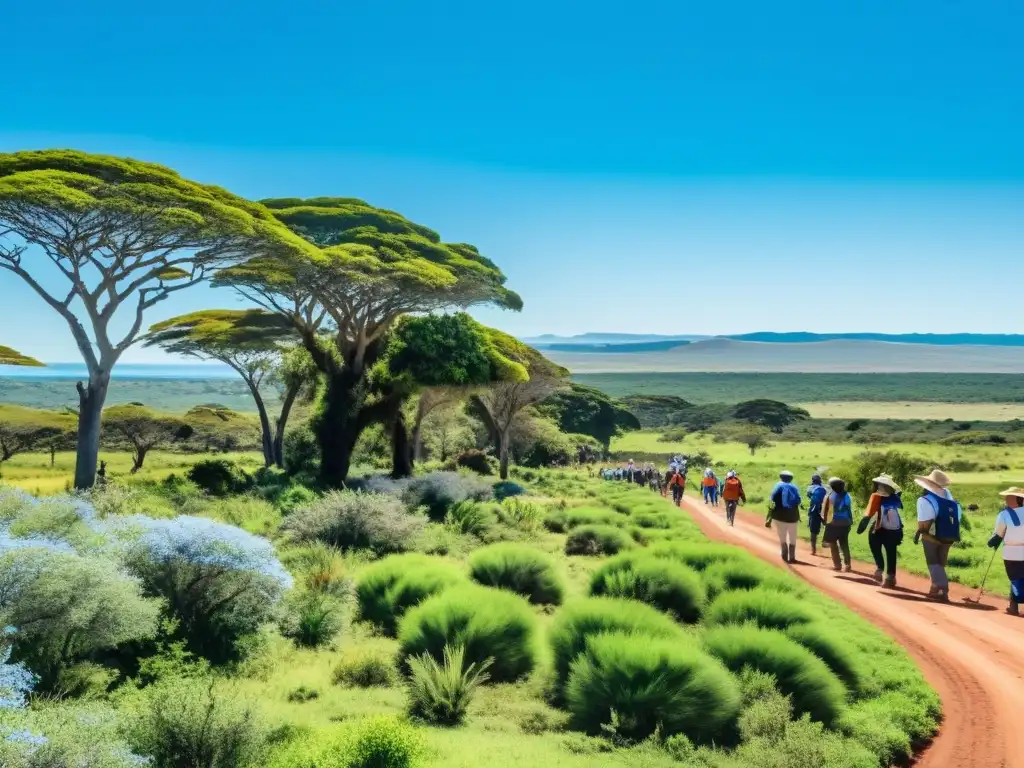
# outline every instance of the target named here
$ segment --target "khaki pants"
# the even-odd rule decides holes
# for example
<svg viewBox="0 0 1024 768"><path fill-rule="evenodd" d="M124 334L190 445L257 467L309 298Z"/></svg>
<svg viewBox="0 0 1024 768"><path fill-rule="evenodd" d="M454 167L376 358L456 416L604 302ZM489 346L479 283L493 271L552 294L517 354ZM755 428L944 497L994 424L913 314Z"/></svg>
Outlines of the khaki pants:
<svg viewBox="0 0 1024 768"><path fill-rule="evenodd" d="M795 546L797 542L797 536L798 522L782 522L775 520L771 523L775 528L781 545L786 546Z"/></svg>
<svg viewBox="0 0 1024 768"><path fill-rule="evenodd" d="M939 589L948 590L949 583L945 568L947 563L948 555L952 542L938 542L925 539L922 542L925 559L928 567L932 584Z"/></svg>

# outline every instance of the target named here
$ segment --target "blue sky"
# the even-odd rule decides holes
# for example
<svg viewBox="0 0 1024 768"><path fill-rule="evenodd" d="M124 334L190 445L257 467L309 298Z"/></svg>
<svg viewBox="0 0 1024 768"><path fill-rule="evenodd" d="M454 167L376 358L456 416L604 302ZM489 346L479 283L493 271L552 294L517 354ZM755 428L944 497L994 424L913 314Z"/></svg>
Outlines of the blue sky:
<svg viewBox="0 0 1024 768"><path fill-rule="evenodd" d="M1024 331L1010 304L999 310L1000 286L1024 284L1024 141L1024 60L1019 49L1024 10L1019 2L680 2L361 3L178 2L162 6L109 0L94 7L62 1L12 4L4 10L6 68L0 76L0 151L64 145L153 159L250 197L331 194L362 197L432 226L448 239L473 242L503 267L528 304L521 315L482 311L477 316L516 334L605 332L724 333L757 330ZM77 358L66 327L25 287L1 275L0 302L6 316L31 320L4 327L0 340L52 361ZM196 289L160 306L151 320L202 306L233 304L232 294ZM138 350L127 359L153 360L155 352ZM938 298L952 288L954 303Z"/></svg>

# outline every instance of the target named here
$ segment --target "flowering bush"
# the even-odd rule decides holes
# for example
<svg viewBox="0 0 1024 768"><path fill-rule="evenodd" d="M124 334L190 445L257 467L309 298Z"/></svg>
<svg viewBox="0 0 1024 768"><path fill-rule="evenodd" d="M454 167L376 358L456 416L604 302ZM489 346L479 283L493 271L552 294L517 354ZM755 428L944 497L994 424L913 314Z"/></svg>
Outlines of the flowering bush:
<svg viewBox="0 0 1024 768"><path fill-rule="evenodd" d="M398 498L385 494L342 491L329 493L293 513L282 526L282 531L287 532L294 540L305 543L319 541L343 550L356 549L370 549L379 554L384 554L409 550L423 530L425 522L422 516L408 513Z"/></svg>

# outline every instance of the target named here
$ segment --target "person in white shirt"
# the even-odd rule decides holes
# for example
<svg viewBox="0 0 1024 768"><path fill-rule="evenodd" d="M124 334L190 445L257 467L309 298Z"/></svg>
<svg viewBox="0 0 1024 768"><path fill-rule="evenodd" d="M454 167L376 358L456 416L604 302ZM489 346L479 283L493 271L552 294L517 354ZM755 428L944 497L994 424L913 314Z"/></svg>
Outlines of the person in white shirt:
<svg viewBox="0 0 1024 768"><path fill-rule="evenodd" d="M927 597L942 601L948 601L949 584L946 569L948 554L953 544L959 540L960 510L948 489L952 481L943 471L936 469L926 476L916 476L914 482L925 490L926 494L917 500L918 531L915 537L915 543L921 540L932 584Z"/></svg>
<svg viewBox="0 0 1024 768"><path fill-rule="evenodd" d="M1004 500L1006 506L997 517L993 536L988 543L990 547L997 548L1002 544L1004 564L1011 586L1008 611L1009 615L1019 616L1019 604L1024 595L1024 488L1012 487L999 494Z"/></svg>

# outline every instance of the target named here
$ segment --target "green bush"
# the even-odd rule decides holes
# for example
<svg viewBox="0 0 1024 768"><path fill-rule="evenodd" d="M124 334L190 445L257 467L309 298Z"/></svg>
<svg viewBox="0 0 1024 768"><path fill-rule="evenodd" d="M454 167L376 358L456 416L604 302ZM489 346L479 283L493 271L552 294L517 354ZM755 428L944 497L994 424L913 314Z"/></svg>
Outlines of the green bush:
<svg viewBox="0 0 1024 768"><path fill-rule="evenodd" d="M560 610L550 628L548 636L553 652L556 689L561 692L568 678L571 664L579 654L585 650L588 638L602 633L621 632L683 641L685 636L681 628L668 615L638 601L606 597L595 597L570 603Z"/></svg>
<svg viewBox="0 0 1024 768"><path fill-rule="evenodd" d="M198 462L191 467L187 474L187 478L209 495L218 496L225 496L244 492L254 486L254 479L239 466L231 461L220 459L206 459Z"/></svg>
<svg viewBox="0 0 1024 768"><path fill-rule="evenodd" d="M293 640L298 646L312 648L328 645L342 631L342 604L331 596L316 592L307 591L298 593L289 598L285 619L281 627L283 635Z"/></svg>
<svg viewBox="0 0 1024 768"><path fill-rule="evenodd" d="M406 551L412 547L426 525L423 517L409 513L398 499L386 494L365 493L345 490L328 493L294 512L281 526L282 531L298 542L320 541L343 550L358 549L369 549L378 554Z"/></svg>
<svg viewBox="0 0 1024 768"><path fill-rule="evenodd" d="M764 629L786 629L795 625L809 623L815 619L815 614L803 605L797 598L778 591L761 588L723 593L712 602L706 612L706 623L711 626L727 624L742 624L752 621Z"/></svg>
<svg viewBox="0 0 1024 768"><path fill-rule="evenodd" d="M747 556L741 551L732 546L703 543L690 543L671 542L654 545L649 551L656 556L678 561L700 572L716 563L740 560Z"/></svg>
<svg viewBox="0 0 1024 768"><path fill-rule="evenodd" d="M519 594L535 604L561 604L564 593L562 581L550 559L536 548L510 543L494 545L475 551L469 559L470 575L473 580L484 586L506 589Z"/></svg>
<svg viewBox="0 0 1024 768"><path fill-rule="evenodd" d="M487 671L492 662L488 660L479 664L465 664L465 652L462 646L452 648L445 646L443 650L443 664L427 654L409 659L410 677L408 688L409 694L409 710L411 715L434 725L454 726L462 723L476 690L488 680Z"/></svg>
<svg viewBox="0 0 1024 768"><path fill-rule="evenodd" d="M786 635L824 661L843 683L853 690L859 689L860 675L857 669L857 661L854 651L850 650L850 641L838 631L816 622L815 623L794 625L785 629Z"/></svg>
<svg viewBox="0 0 1024 768"><path fill-rule="evenodd" d="M633 548L636 544L627 533L618 528L604 525L584 525L572 530L567 538L565 549L566 555L612 555Z"/></svg>
<svg viewBox="0 0 1024 768"><path fill-rule="evenodd" d="M528 675L535 667L537 660L537 619L525 600L508 592L467 585L454 587L431 598L409 611L402 621L399 630L399 659L407 666L409 659L426 653L443 662L444 646L464 646L467 664L481 664L489 659L493 660L489 673L490 680L497 683L514 681Z"/></svg>
<svg viewBox="0 0 1024 768"><path fill-rule="evenodd" d="M461 569L448 561L425 555L412 553L388 557L366 568L358 579L356 587L357 617L374 625L386 634L392 636L396 634L399 621L407 610L432 596L465 579Z"/></svg>
<svg viewBox="0 0 1024 768"><path fill-rule="evenodd" d="M509 497L502 501L497 510L499 520L505 525L515 529L527 532L535 531L540 525L543 518L543 508L520 497Z"/></svg>
<svg viewBox="0 0 1024 768"><path fill-rule="evenodd" d="M495 521L495 515L489 508L478 502L466 500L456 503L447 512L445 518L445 525L462 534L482 536L487 532Z"/></svg>
<svg viewBox="0 0 1024 768"><path fill-rule="evenodd" d="M616 735L632 740L644 739L658 730L664 737L682 733L695 742L723 742L734 725L740 708L740 692L737 683L722 665L698 650L674 640L659 639L643 635L614 633L594 636L587 641L587 648L572 664L566 691L566 699L574 727L596 735L611 725L612 712L617 714Z"/></svg>
<svg viewBox="0 0 1024 768"><path fill-rule="evenodd" d="M508 498L525 495L527 491L521 484L507 480L496 483L493 487L493 493L494 497L497 501L501 502Z"/></svg>
<svg viewBox="0 0 1024 768"><path fill-rule="evenodd" d="M454 463L457 467L469 470L483 476L487 476L494 475L496 470L493 458L483 451L475 449L471 449L457 456Z"/></svg>
<svg viewBox="0 0 1024 768"><path fill-rule="evenodd" d="M361 653L355 656L343 658L335 667L332 673L332 680L335 684L350 687L366 688L375 687L389 687L396 682L397 673L390 658L381 654L367 653Z"/></svg>
<svg viewBox="0 0 1024 768"><path fill-rule="evenodd" d="M310 489L302 485L290 485L277 494L273 501L274 505L285 515L289 515L297 509L308 505L316 499L316 494Z"/></svg>
<svg viewBox="0 0 1024 768"><path fill-rule="evenodd" d="M392 717L378 716L369 719L359 726L345 749L346 760L344 764L346 768L413 768L423 751L423 744L420 735L409 725Z"/></svg>
<svg viewBox="0 0 1024 768"><path fill-rule="evenodd" d="M814 719L832 725L843 709L846 690L823 661L782 633L748 625L716 628L706 633L704 643L709 653L719 659L735 674L748 667L773 675L781 691L791 696L794 709L799 714L807 713Z"/></svg>
<svg viewBox="0 0 1024 768"><path fill-rule="evenodd" d="M407 485L403 493L403 500L412 510L421 507L425 508L430 519L436 522L443 522L447 513L452 506L463 501L486 501L492 498L492 487L478 477L463 475L452 472L434 472L414 479Z"/></svg>
<svg viewBox="0 0 1024 768"><path fill-rule="evenodd" d="M675 519L669 514L662 512L637 512L634 510L632 517L633 522L638 526L642 528L653 529L669 529L673 527L675 523Z"/></svg>
<svg viewBox="0 0 1024 768"><path fill-rule="evenodd" d="M723 593L740 590L751 590L763 585L779 591L789 591L793 587L787 580L776 573L768 566L753 560L742 559L721 561L708 566L700 573L710 600Z"/></svg>
<svg viewBox="0 0 1024 768"><path fill-rule="evenodd" d="M283 444L283 458L286 471L293 476L315 477L319 470L320 460L320 450L317 438L313 430L307 424L290 428L286 431Z"/></svg>
<svg viewBox="0 0 1024 768"><path fill-rule="evenodd" d="M590 589L591 595L627 598L637 600L672 614L679 620L688 623L696 623L700 618L705 603L705 590L696 572L682 564L661 558L656 558L646 553L630 553L613 558L599 568L591 578Z"/></svg>

